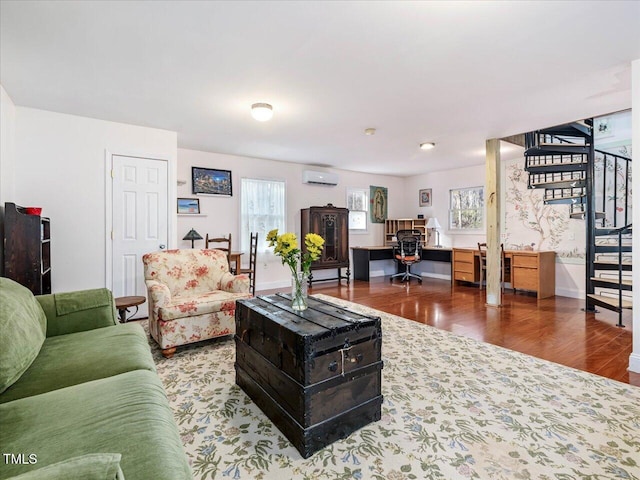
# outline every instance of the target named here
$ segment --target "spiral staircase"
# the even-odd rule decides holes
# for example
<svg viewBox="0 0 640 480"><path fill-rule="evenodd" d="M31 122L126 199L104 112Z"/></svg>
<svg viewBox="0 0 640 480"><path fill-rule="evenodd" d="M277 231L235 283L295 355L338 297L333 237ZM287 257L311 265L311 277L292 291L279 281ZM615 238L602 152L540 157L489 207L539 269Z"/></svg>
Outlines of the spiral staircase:
<svg viewBox="0 0 640 480"><path fill-rule="evenodd" d="M586 288L585 311L596 311L596 306L619 313L617 326L623 327L622 318L623 311L632 308L631 255L632 226L630 222L631 216L631 159L595 149L592 118L536 131L525 134L525 169L528 173L528 188L544 189L544 204L565 204L569 206L571 218L584 220L586 224Z"/></svg>

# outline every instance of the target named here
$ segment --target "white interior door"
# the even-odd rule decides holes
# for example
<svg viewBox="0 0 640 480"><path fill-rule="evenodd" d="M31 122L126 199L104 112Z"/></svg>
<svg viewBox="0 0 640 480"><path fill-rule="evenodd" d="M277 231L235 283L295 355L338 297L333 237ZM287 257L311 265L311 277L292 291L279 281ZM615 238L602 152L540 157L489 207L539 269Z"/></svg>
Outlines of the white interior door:
<svg viewBox="0 0 640 480"><path fill-rule="evenodd" d="M113 217L112 226L113 292L115 297L139 295L146 297L142 259L143 254L166 248L168 237L168 203L167 162L162 160L112 155L112 207ZM136 318L148 316L147 303L143 303L139 308Z"/></svg>

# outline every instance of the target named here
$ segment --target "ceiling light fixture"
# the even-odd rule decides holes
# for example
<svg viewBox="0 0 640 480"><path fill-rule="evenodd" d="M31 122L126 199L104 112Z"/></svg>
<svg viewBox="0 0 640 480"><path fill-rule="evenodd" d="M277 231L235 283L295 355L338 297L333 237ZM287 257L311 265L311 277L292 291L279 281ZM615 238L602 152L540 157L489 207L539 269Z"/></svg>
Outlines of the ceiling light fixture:
<svg viewBox="0 0 640 480"><path fill-rule="evenodd" d="M273 108L270 104L264 103L254 103L251 107L251 114L254 119L258 121L263 122L270 120L273 116Z"/></svg>
<svg viewBox="0 0 640 480"><path fill-rule="evenodd" d="M435 147L435 143L431 142L427 142L425 143L421 143L420 146L421 149L426 150L432 149Z"/></svg>
<svg viewBox="0 0 640 480"><path fill-rule="evenodd" d="M364 131L365 134L369 136L374 135L376 133L376 129L374 128L366 128Z"/></svg>

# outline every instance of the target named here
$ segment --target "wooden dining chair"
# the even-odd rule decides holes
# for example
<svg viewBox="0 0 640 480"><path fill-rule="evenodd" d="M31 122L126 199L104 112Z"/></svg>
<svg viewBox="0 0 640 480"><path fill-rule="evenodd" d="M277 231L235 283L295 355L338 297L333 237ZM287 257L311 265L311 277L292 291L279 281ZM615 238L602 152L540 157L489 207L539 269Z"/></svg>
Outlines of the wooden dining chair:
<svg viewBox="0 0 640 480"><path fill-rule="evenodd" d="M206 234L205 241L205 249L213 249L220 250L226 253L229 266L229 270L231 273L235 273L232 268L231 262L232 237L231 232L228 237L220 237L210 238L208 233ZM211 247L210 244L215 245Z"/></svg>
<svg viewBox="0 0 640 480"><path fill-rule="evenodd" d="M253 296L255 296L255 281L257 265L257 255L258 237L258 233L251 232L250 235L249 262L249 268L241 268L239 273L246 274L249 276L250 284L250 288Z"/></svg>
<svg viewBox="0 0 640 480"><path fill-rule="evenodd" d="M486 255L487 243L478 243L479 254L480 280L479 287L481 290L483 286L483 282L486 278ZM500 282L502 291L504 292L505 279L510 278L511 274L510 269L510 265L505 259L504 245L501 243L500 247L501 251L500 258L501 264L500 266L501 272Z"/></svg>
<svg viewBox="0 0 640 480"><path fill-rule="evenodd" d="M479 282L479 288L482 289L483 287L483 282L486 277L486 262L487 244L483 242L483 243L478 242L479 258L479 275L480 273Z"/></svg>
<svg viewBox="0 0 640 480"><path fill-rule="evenodd" d="M504 247L505 246L501 242L501 286L503 293L505 288L505 284L508 278L513 286L513 283L511 277L511 262L507 262ZM513 290L515 294L515 289L513 289Z"/></svg>

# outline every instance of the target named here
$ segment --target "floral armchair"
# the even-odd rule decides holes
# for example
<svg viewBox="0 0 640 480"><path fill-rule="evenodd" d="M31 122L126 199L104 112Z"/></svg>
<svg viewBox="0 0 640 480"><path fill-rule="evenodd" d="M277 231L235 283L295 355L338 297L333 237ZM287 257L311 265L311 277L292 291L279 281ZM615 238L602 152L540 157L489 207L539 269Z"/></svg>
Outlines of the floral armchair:
<svg viewBox="0 0 640 480"><path fill-rule="evenodd" d="M234 275L230 273L226 253L216 250L167 250L145 254L143 258L145 281L148 290L149 310L149 326L150 334L160 346L165 357L170 358L175 352L177 346L235 333L235 308L237 299L250 297L249 280L247 275Z"/></svg>

